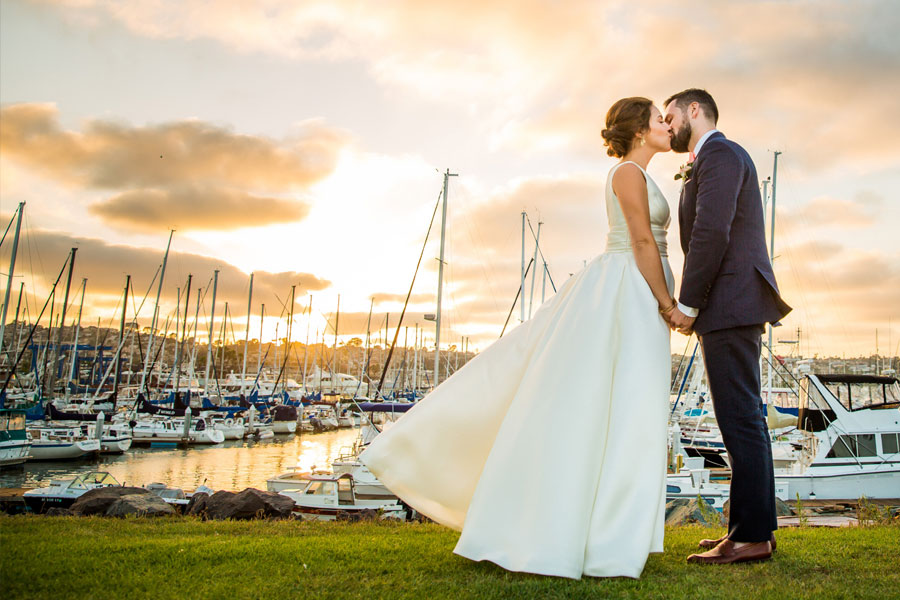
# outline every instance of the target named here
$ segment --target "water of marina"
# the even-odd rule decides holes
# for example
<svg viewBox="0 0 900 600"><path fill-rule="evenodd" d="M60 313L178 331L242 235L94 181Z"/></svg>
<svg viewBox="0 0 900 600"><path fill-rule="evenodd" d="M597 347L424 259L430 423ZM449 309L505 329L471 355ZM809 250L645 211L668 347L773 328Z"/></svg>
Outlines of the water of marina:
<svg viewBox="0 0 900 600"><path fill-rule="evenodd" d="M74 461L44 462L27 462L22 467L0 470L0 487L37 487L49 484L50 479L73 477L81 473L98 470L110 472L120 483L141 486L156 481L191 491L202 483L216 490L239 491L247 487L266 490L266 479L299 466L306 471L312 468L328 469L343 449L352 446L360 431L356 428L314 434L292 435L280 435L265 441L230 441L209 447L169 448L134 447L122 455L101 455L98 459Z"/></svg>

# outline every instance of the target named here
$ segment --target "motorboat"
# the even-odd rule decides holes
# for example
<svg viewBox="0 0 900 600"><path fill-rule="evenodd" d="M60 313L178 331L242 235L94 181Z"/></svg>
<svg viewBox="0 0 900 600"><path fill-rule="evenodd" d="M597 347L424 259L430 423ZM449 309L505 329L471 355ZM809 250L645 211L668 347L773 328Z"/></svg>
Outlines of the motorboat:
<svg viewBox="0 0 900 600"><path fill-rule="evenodd" d="M28 434L31 438L31 460L39 461L46 460L61 460L76 459L99 454L102 445L96 435L86 434L80 426L73 426L51 423L33 422L27 427Z"/></svg>
<svg viewBox="0 0 900 600"><path fill-rule="evenodd" d="M238 440L243 439L245 432L245 423L243 417L231 417L218 415L210 411L205 413L206 417L216 430L222 432L225 440Z"/></svg>
<svg viewBox="0 0 900 600"><path fill-rule="evenodd" d="M776 487L784 487L784 499L857 499L863 496L870 499L900 499L900 385L896 377L869 375L828 374L809 374L802 380L798 414L798 428L803 435L798 460L789 468L776 470Z"/></svg>
<svg viewBox="0 0 900 600"><path fill-rule="evenodd" d="M93 471L79 475L70 479L52 479L49 486L26 491L23 495L25 503L30 510L36 513L42 513L51 507L68 508L85 493L92 489L122 486L109 472Z"/></svg>
<svg viewBox="0 0 900 600"><path fill-rule="evenodd" d="M283 405L277 405L272 408L272 429L275 434L295 434L298 424L298 412L295 406L281 404Z"/></svg>
<svg viewBox="0 0 900 600"><path fill-rule="evenodd" d="M130 428L127 423L116 422L104 425L100 440L100 454L122 454L132 447L133 439ZM83 433L90 435L92 427L91 423L82 423L81 428Z"/></svg>
<svg viewBox="0 0 900 600"><path fill-rule="evenodd" d="M408 510L395 495L391 498L375 497L357 490L353 475L348 473L330 475L309 475L299 481L297 487L277 492L295 501L294 513L299 513L305 518L320 520L334 520L341 516L357 515L366 510L376 510L384 517L405 520L408 515Z"/></svg>
<svg viewBox="0 0 900 600"><path fill-rule="evenodd" d="M214 490L204 485L199 486L191 493L186 493L183 489L175 487L170 487L158 482L154 482L143 486L143 487L169 504L182 509L188 505L193 494L202 492L212 496Z"/></svg>
<svg viewBox="0 0 900 600"><path fill-rule="evenodd" d="M26 429L26 411L22 409L0 409L0 467L14 466L22 464L28 460L32 443Z"/></svg>
<svg viewBox="0 0 900 600"><path fill-rule="evenodd" d="M700 497L718 511L722 511L724 504L728 499L730 494L730 484L711 480L711 470L705 466L703 457L684 457L683 466L675 473L667 473L666 488L666 501L682 498L692 499Z"/></svg>

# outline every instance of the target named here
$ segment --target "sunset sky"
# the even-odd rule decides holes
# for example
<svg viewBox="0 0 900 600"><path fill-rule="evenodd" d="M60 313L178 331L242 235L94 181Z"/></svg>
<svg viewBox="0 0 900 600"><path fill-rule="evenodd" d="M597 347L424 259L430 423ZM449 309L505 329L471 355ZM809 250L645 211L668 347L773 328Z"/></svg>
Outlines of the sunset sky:
<svg viewBox="0 0 900 600"><path fill-rule="evenodd" d="M340 298L342 338L363 337L370 300L375 298L373 329L398 318L446 170L460 175L450 179L442 346L470 336L473 351L497 338L519 285L522 210L541 226L541 248L557 286L603 250L607 231L603 192L610 159L599 135L608 106L622 96L644 95L658 102L686 87L704 87L718 100L721 131L748 148L762 179L772 174L773 150L779 150L775 270L784 297L794 308L775 338L792 341L800 327L803 355L857 356L875 353L895 355L900 347L900 74L900 3L890 0L761 2L756 0L693 2L571 0L221 1L3 0L0 4L0 201L4 229L19 202L27 202L10 312L23 281L33 319L72 246L78 246L73 288L88 278L84 321L114 326L126 274L132 274L139 304L162 258L170 228L175 230L164 292L163 318L173 313L177 288L193 273L192 316L196 294L220 268L218 316L227 300L238 339L244 338L249 273L255 273L251 336L259 337L260 303L266 304L265 340L274 337L277 317L296 283L298 313L313 299L311 331L326 329ZM435 328L422 315L435 310L439 224L435 224L404 325L419 324L432 341ZM678 185L673 178L685 156L670 153L653 158L649 170L671 205L670 260L677 275L683 262L676 220ZM0 250L4 288L11 238ZM294 340L305 341L305 316L294 323ZM152 296L139 316L146 324L152 315ZM673 334L672 351L681 352L686 338ZM537 277L533 308L540 303L542 280ZM775 351L788 355L793 346L781 343ZM210 314L209 292L200 315Z"/></svg>

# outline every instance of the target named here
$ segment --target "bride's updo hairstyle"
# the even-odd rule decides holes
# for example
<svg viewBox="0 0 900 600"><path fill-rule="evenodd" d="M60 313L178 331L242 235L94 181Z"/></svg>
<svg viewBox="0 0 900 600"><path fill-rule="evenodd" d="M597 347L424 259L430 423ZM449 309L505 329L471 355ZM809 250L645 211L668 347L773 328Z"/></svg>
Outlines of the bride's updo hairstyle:
<svg viewBox="0 0 900 600"><path fill-rule="evenodd" d="M645 97L629 97L617 101L610 108L606 117L606 128L601 132L609 156L621 158L625 156L633 145L636 133L648 130L653 102Z"/></svg>

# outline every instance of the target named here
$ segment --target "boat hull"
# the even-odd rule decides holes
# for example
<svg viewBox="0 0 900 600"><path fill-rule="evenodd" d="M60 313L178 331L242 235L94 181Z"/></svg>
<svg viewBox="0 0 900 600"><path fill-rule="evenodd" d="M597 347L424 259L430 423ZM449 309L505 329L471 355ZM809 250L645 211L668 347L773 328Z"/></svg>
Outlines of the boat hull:
<svg viewBox="0 0 900 600"><path fill-rule="evenodd" d="M30 457L31 442L27 441L16 441L0 443L0 467L9 467L24 464Z"/></svg>
<svg viewBox="0 0 900 600"><path fill-rule="evenodd" d="M94 439L71 442L56 443L50 442L33 442L31 448L31 460L40 461L65 460L76 459L99 453L101 445L99 440Z"/></svg>
<svg viewBox="0 0 900 600"><path fill-rule="evenodd" d="M781 475L775 474L776 489L780 487L786 488L786 493L779 497L783 500L795 500L798 496L802 500L842 500L857 499L863 496L870 499L900 499L900 464L890 464L876 471L858 472L823 472L826 468L810 469L813 473ZM833 467L827 470L833 471L839 467Z"/></svg>
<svg viewBox="0 0 900 600"><path fill-rule="evenodd" d="M274 421L272 424L272 429L275 434L292 434L296 432L297 428L297 423L296 419L291 421Z"/></svg>
<svg viewBox="0 0 900 600"><path fill-rule="evenodd" d="M107 438L105 437L101 439L101 454L122 454L131 448L133 441L131 437L114 438L112 437Z"/></svg>

